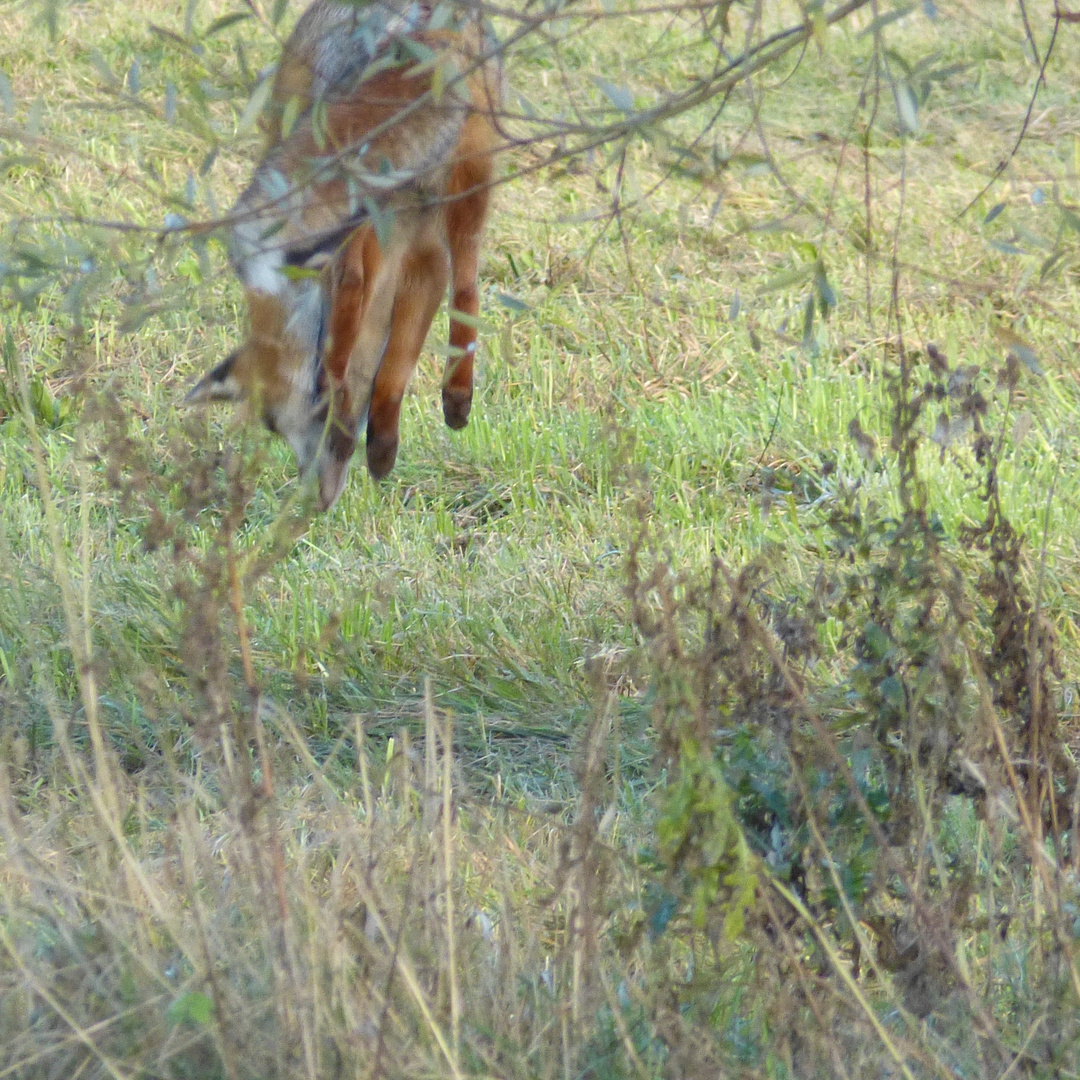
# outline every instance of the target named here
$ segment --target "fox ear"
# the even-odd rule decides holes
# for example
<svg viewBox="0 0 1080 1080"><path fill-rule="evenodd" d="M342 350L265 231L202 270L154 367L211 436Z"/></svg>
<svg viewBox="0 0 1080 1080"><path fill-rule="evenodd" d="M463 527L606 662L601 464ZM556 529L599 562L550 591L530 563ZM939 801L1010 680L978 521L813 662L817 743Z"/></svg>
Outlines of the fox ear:
<svg viewBox="0 0 1080 1080"><path fill-rule="evenodd" d="M240 353L239 348L233 352L221 363L208 372L187 394L184 399L184 404L191 405L214 401L239 401L245 396L242 386L233 371Z"/></svg>

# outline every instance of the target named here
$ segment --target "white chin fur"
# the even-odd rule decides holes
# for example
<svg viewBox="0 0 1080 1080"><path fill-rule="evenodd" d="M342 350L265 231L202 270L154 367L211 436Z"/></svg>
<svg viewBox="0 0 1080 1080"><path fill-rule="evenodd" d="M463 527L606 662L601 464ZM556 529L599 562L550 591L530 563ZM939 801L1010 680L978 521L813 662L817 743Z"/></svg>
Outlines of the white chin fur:
<svg viewBox="0 0 1080 1080"><path fill-rule="evenodd" d="M230 255L239 276L246 287L270 295L279 295L289 283L279 271L284 261L283 251L272 240L268 242L262 235L266 227L265 222L257 217L240 223L234 227L230 240Z"/></svg>
<svg viewBox="0 0 1080 1080"><path fill-rule="evenodd" d="M248 288L269 295L279 295L287 285L287 279L279 272L283 262L280 252L265 252L246 261L241 272L242 279Z"/></svg>

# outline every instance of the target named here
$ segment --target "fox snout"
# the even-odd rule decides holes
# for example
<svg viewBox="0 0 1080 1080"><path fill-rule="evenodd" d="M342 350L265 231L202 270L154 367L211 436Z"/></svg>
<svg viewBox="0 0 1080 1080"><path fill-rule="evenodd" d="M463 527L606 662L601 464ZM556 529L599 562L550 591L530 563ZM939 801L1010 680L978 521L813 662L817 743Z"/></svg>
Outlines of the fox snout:
<svg viewBox="0 0 1080 1080"><path fill-rule="evenodd" d="M243 405L249 414L258 417L270 432L283 438L293 450L301 476L314 478L317 483L319 508L324 511L331 508L343 490L350 462L357 446L357 434L367 417L366 410L359 416L349 419L341 394L327 393L323 387L326 373L318 369L311 389L301 388L290 381L274 380L270 382L253 377L260 369L244 347L235 351L200 380L185 397L185 404L194 405L216 401L228 401Z"/></svg>
<svg viewBox="0 0 1080 1080"><path fill-rule="evenodd" d="M340 417L331 417L328 403L324 403L314 412L306 430L284 434L295 453L301 477L313 477L317 485L319 510L328 511L341 495L347 478L349 466L356 449L358 432L363 419L350 420Z"/></svg>

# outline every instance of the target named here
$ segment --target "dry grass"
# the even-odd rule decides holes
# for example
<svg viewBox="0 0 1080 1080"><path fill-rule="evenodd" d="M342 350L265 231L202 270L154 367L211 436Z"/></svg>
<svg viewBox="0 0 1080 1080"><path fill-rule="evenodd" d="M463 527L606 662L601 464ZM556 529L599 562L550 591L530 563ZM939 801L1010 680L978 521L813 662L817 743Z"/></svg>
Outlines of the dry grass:
<svg viewBox="0 0 1080 1080"><path fill-rule="evenodd" d="M867 14L732 98L719 123L702 136L707 107L617 146L548 163L554 137L508 154L486 252L484 376L470 428L452 437L437 421L438 364L426 359L405 406L401 463L383 486L357 473L332 516L304 519L288 454L262 436L177 408L183 390L237 338L238 292L215 242L206 251L71 222L80 215L160 228L166 212L205 217L228 204L248 173L255 136L234 131L254 71L274 57L273 35L254 20L212 37L195 56L147 27L184 32L184 13L169 4L64 6L54 43L29 5L0 10L0 63L16 102L0 119L0 242L7 340L0 411L0 1077L579 1077L1075 1075L1075 1032L1048 1027L1070 995L1074 841L1062 839L1052 881L1032 870L1037 832L1003 778L991 814L926 795L920 888L947 907L957 867L971 866L979 884L949 938L963 977L940 950L888 968L883 941L907 948L906 900L893 896L887 935L832 907L827 844L790 904L783 875L762 855L760 903L736 936L691 920L654 834L667 775L654 765L662 665L642 645L627 591L627 554L643 529L684 584L716 554L734 568L765 553L769 568L754 594L771 613L812 603L830 556L827 523L856 483L886 517L899 511L896 471L881 461L891 422L883 365L895 362L897 326L916 351L936 341L954 364L1001 365L1001 325L1029 341L1044 371L992 406L1003 511L1025 537L1015 576L1058 634L1054 710L1069 737L1080 661L1076 450L1079 244L1068 214L1080 200L1076 33L1065 26L1025 143L998 186L958 219L1013 142L1037 74L1014 6L940 4L936 22L917 10L887 28L895 57L943 73L919 108L919 135L903 139L888 85L864 156L873 41ZM602 4L566 14L507 58L508 82L540 117L610 121L618 112L596 75L644 105L685 84L705 57L698 12L607 15ZM916 456L945 549L973 576L982 563L958 539L986 510L970 452L924 442ZM814 630L820 650L799 675L817 693L804 713L842 731L850 717L854 629L834 610ZM838 304L804 334L805 302L819 257ZM770 775L785 752L763 736L749 776ZM700 625L679 585L665 633ZM848 424L856 417L880 453L868 463ZM48 259L40 275L12 272L28 252ZM194 6L197 28L228 9ZM799 21L793 5L775 4L768 18ZM124 95L136 57L139 106ZM1050 22L1032 11L1041 49Z"/></svg>

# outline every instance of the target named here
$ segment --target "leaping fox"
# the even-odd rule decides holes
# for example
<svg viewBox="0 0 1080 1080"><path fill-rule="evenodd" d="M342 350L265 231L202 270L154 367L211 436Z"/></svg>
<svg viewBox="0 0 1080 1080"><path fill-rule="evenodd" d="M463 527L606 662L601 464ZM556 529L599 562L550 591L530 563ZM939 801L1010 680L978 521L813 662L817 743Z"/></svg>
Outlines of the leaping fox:
<svg viewBox="0 0 1080 1080"><path fill-rule="evenodd" d="M501 77L475 12L456 17L446 8L408 0L318 0L303 13L283 50L268 108L268 150L231 214L230 259L247 292L250 338L192 388L187 401L244 400L256 409L267 427L290 441L302 471L316 473L320 505L325 511L338 499L365 418L368 468L377 479L389 473L396 459L401 399L448 283L452 284L449 356L442 389L444 419L451 428L465 427L471 407L479 300L477 282L480 242L489 202Z"/></svg>

